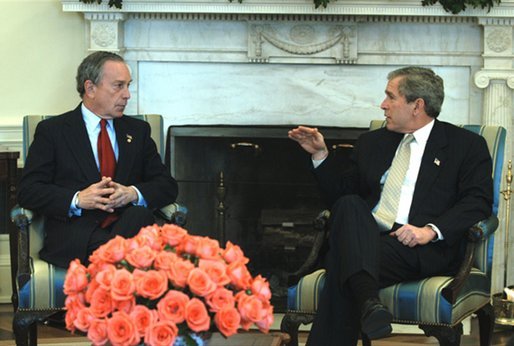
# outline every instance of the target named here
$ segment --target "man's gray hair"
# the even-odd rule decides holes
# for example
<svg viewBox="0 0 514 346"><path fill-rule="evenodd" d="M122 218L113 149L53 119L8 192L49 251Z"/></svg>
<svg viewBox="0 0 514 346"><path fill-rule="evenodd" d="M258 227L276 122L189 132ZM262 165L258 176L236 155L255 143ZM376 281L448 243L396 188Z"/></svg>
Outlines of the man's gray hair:
<svg viewBox="0 0 514 346"><path fill-rule="evenodd" d="M103 51L98 51L89 55L83 60L79 66L77 71L76 82L76 87L79 94L82 99L85 92L84 84L87 80L91 80L95 85L99 83L103 76L103 68L106 61L117 61L124 62L123 58L115 53Z"/></svg>
<svg viewBox="0 0 514 346"><path fill-rule="evenodd" d="M444 83L441 77L434 73L434 71L428 68L420 67L405 67L393 71L388 74L387 79L391 80L397 77L402 77L398 85L399 94L405 97L407 102L412 102L419 98L423 99L425 103L425 111L430 117L437 118L441 110L441 107L444 100Z"/></svg>

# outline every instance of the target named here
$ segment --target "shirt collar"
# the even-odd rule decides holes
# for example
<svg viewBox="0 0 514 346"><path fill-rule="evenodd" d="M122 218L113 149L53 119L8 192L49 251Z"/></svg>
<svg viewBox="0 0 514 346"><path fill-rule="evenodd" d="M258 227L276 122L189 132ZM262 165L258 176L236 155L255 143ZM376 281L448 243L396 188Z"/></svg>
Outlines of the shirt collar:
<svg viewBox="0 0 514 346"><path fill-rule="evenodd" d="M99 125L101 118L90 110L82 103L81 108L83 119L85 123L88 130L88 132L92 130L95 130ZM113 119L108 119L107 122L112 129L113 125Z"/></svg>
<svg viewBox="0 0 514 346"><path fill-rule="evenodd" d="M432 119L429 123L417 130L412 133L417 143L426 143L433 127L436 119Z"/></svg>

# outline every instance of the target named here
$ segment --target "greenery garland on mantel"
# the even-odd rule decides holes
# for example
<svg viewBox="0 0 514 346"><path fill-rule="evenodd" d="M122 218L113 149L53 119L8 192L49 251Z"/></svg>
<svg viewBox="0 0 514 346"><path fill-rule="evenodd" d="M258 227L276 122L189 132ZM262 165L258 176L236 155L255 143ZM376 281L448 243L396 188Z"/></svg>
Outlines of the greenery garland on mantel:
<svg viewBox="0 0 514 346"><path fill-rule="evenodd" d="M487 8L488 12L496 4L500 4L501 0L422 0L421 2L422 6L428 6L436 4L438 2L441 4L445 11L449 12L453 14L457 14L465 10L469 6L473 8ZM315 8L322 7L326 8L329 2L334 0L313 0ZM115 7L121 10L123 0L108 0L109 7ZM103 0L80 0L81 2L86 3L94 3L101 4ZM242 4L243 0L236 0ZM227 0L231 2L234 0Z"/></svg>

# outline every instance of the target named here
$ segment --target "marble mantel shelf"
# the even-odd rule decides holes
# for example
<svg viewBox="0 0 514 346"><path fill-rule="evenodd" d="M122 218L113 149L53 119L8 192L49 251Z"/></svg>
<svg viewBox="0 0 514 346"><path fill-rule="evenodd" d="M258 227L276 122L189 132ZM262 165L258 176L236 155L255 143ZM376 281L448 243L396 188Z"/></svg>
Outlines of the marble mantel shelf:
<svg viewBox="0 0 514 346"><path fill-rule="evenodd" d="M327 8L315 8L311 0L243 0L242 4L236 1L230 2L226 0L154 0L150 1L140 0L124 0L122 9L109 8L106 0L101 5L95 4L85 4L77 0L62 0L63 11L67 12L138 13L203 13L226 14L294 14L317 15L361 15L384 16L408 16L431 17L486 17L493 18L504 17L514 17L514 0L502 0L501 4L492 8L490 12L486 10L470 8L456 16L444 11L440 5L423 7L420 0L339 0L329 3Z"/></svg>

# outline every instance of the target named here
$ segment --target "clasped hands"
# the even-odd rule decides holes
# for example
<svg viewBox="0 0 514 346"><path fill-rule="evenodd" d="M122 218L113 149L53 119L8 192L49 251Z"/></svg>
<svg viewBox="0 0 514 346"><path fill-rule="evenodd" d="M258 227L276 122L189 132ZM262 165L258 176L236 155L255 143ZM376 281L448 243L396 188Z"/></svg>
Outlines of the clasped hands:
<svg viewBox="0 0 514 346"><path fill-rule="evenodd" d="M94 209L99 209L108 212L113 212L115 208L119 208L137 200L138 196L136 190L132 187L123 185L115 182L109 177L102 177L101 181L98 182L91 185L85 189L79 192L79 196L77 205L79 208L91 210Z"/></svg>
<svg viewBox="0 0 514 346"><path fill-rule="evenodd" d="M405 246L413 247L417 245L424 245L428 243L434 239L437 235L433 229L430 226L418 227L409 224L405 224L393 232L389 233L389 235L394 237Z"/></svg>

